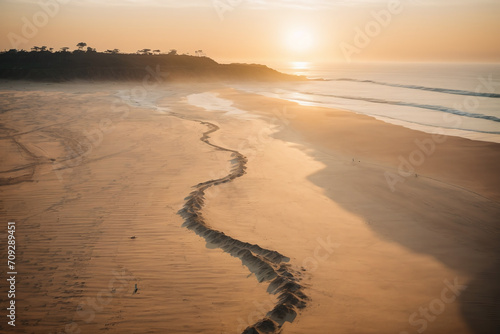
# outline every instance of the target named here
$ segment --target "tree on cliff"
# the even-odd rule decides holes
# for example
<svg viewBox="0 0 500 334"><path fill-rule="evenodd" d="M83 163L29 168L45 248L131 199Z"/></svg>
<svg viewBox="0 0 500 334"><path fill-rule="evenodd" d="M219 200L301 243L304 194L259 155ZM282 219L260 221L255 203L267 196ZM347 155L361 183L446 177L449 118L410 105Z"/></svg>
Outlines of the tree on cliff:
<svg viewBox="0 0 500 334"><path fill-rule="evenodd" d="M83 42L81 42L77 44L78 49L81 50L87 46L87 43Z"/></svg>

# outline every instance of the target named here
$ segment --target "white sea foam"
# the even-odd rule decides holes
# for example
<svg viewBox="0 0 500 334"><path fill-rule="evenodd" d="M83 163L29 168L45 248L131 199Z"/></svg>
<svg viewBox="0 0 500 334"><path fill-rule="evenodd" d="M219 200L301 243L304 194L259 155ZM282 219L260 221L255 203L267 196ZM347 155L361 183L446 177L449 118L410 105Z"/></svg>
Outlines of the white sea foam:
<svg viewBox="0 0 500 334"><path fill-rule="evenodd" d="M158 106L158 100L166 96L166 92L162 90L160 91L151 90L147 91L143 91L146 93L138 94L136 93L135 88L128 90L119 90L115 95L123 102L133 107L138 107L150 109L162 114L166 114L172 110L168 107L164 106Z"/></svg>
<svg viewBox="0 0 500 334"><path fill-rule="evenodd" d="M224 115L233 116L241 118L254 118L255 116L251 115L244 110L237 108L233 106L233 101L225 99L219 97L219 94L210 92L204 92L206 93L192 94L187 96L187 102L191 105L204 109L208 111L225 112Z"/></svg>
<svg viewBox="0 0 500 334"><path fill-rule="evenodd" d="M429 133L440 133L477 140L500 142L500 65L472 64L371 64L346 65L324 64L319 66L310 65L300 67L299 73L310 77L327 79L329 81L317 81L251 85L243 84L234 87L250 92L295 102L308 106L317 106L342 109L361 114L369 115L386 122ZM278 70L290 73L298 72L292 67L277 67Z"/></svg>

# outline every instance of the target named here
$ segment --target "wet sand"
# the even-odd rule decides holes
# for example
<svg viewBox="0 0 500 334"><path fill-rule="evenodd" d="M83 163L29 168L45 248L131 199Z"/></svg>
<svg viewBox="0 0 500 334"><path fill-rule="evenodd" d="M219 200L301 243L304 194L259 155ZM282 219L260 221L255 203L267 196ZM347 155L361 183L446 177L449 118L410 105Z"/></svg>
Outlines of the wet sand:
<svg viewBox="0 0 500 334"><path fill-rule="evenodd" d="M2 134L0 140L3 156L0 167L1 212L5 220L16 221L18 256L16 332L199 333L239 333L265 318L280 302L277 292L292 291L301 303L284 302L297 313L282 324L283 333L418 333L487 333L498 327L498 273L500 198L500 145L451 137L435 137L344 111L306 107L211 85L181 85L152 89L134 100L135 85L101 84L15 84L3 82L0 89ZM247 114L208 111L188 103L188 95L212 90ZM186 205L203 217L203 224L239 242L240 250L225 246L187 228ZM189 202L200 185L212 185L203 190L203 201ZM294 287L275 279L292 272ZM411 163L414 170L400 168L401 157ZM253 266L248 256L266 263L269 267ZM4 320L0 329L10 330ZM256 246L270 253L260 253ZM262 275L266 267L270 276Z"/></svg>

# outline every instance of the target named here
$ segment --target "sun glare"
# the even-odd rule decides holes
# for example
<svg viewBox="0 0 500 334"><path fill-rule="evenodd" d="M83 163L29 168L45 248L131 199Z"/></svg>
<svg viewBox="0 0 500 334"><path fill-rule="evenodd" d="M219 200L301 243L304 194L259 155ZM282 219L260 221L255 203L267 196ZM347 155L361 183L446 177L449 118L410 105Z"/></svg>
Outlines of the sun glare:
<svg viewBox="0 0 500 334"><path fill-rule="evenodd" d="M314 42L313 34L306 29L295 29L288 33L287 40L287 44L290 50L296 52L305 52L310 51L313 46Z"/></svg>
<svg viewBox="0 0 500 334"><path fill-rule="evenodd" d="M291 62L290 64L292 68L292 69L297 70L307 70L310 68L310 64L309 62L301 61L294 61L296 62Z"/></svg>

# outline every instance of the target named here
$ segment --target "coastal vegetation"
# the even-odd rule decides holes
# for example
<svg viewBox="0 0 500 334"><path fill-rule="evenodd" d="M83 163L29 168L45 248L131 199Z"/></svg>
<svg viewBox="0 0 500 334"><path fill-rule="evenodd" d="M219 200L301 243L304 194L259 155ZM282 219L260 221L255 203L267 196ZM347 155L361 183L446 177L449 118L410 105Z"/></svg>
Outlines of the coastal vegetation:
<svg viewBox="0 0 500 334"><path fill-rule="evenodd" d="M103 52L98 52L84 42L79 42L75 50L69 52L69 47L63 47L56 51L46 46L34 46L30 51L13 49L0 53L0 79L17 79L60 82L78 79L83 80L143 80L150 72L160 73L165 81L222 81L226 80L251 81L281 81L304 80L305 78L281 73L263 65L253 64L220 64L206 56L203 50L195 50L195 56L187 54L179 54L176 49L172 49L165 53L160 50L147 48L139 50L135 53L121 53L119 49L108 49Z"/></svg>

